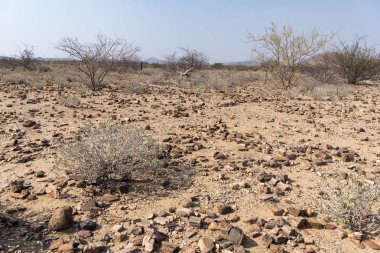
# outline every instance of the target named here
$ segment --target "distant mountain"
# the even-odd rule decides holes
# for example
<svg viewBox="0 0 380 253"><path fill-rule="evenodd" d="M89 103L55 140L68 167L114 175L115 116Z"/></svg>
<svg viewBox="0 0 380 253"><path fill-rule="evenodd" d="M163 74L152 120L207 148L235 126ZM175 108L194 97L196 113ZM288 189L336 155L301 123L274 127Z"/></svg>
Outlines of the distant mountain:
<svg viewBox="0 0 380 253"><path fill-rule="evenodd" d="M18 59L16 57L2 56L0 56L0 59L3 60L13 60Z"/></svg>
<svg viewBox="0 0 380 253"><path fill-rule="evenodd" d="M154 57L149 58L145 59L145 63L146 62L150 64L158 64L156 63L161 64L165 62L161 60Z"/></svg>
<svg viewBox="0 0 380 253"><path fill-rule="evenodd" d="M41 57L37 57L33 59L36 59L34 60L43 61L56 62L56 61L60 62L61 61L74 61L74 59L66 58L47 58Z"/></svg>
<svg viewBox="0 0 380 253"><path fill-rule="evenodd" d="M239 65L250 66L257 65L251 60L247 61L242 61L230 62L226 62L222 64L226 65Z"/></svg>

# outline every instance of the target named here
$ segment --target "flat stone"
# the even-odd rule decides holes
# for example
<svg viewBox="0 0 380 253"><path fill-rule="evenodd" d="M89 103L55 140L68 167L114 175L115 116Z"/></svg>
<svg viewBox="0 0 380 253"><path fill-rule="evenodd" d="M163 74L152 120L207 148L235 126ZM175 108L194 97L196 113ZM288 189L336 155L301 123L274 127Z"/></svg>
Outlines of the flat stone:
<svg viewBox="0 0 380 253"><path fill-rule="evenodd" d="M64 244L64 240L62 238L58 238L60 239L53 240L50 245L49 248L49 250L57 250L60 246Z"/></svg>
<svg viewBox="0 0 380 253"><path fill-rule="evenodd" d="M290 236L294 236L295 234L295 229L288 225L285 225L281 227L281 231L287 236L289 237Z"/></svg>
<svg viewBox="0 0 380 253"><path fill-rule="evenodd" d="M201 238L198 242L198 246L201 252L202 253L209 253L213 252L214 244L213 240L211 238L205 237L203 238Z"/></svg>
<svg viewBox="0 0 380 253"><path fill-rule="evenodd" d="M80 210L83 211L89 211L94 208L98 207L98 206L97 202L93 199L91 199L86 201L80 206Z"/></svg>
<svg viewBox="0 0 380 253"><path fill-rule="evenodd" d="M289 221L291 222L289 222L291 226L299 229L304 229L306 226L306 219L301 217L294 217L294 218Z"/></svg>
<svg viewBox="0 0 380 253"><path fill-rule="evenodd" d="M202 223L202 222L201 218L195 216L191 216L189 219L189 225L195 227L200 228Z"/></svg>
<svg viewBox="0 0 380 253"><path fill-rule="evenodd" d="M194 206L194 204L192 198L185 198L181 200L180 205L184 208L189 208Z"/></svg>
<svg viewBox="0 0 380 253"><path fill-rule="evenodd" d="M102 245L98 245L97 243L91 243L89 244L84 246L83 251L83 253L100 253L102 251L103 247Z"/></svg>
<svg viewBox="0 0 380 253"><path fill-rule="evenodd" d="M281 209L276 205L272 205L270 206L271 212L272 212L274 216L281 216L286 212L282 209Z"/></svg>
<svg viewBox="0 0 380 253"><path fill-rule="evenodd" d="M120 198L119 196L110 194L105 194L101 197L100 198L101 201L110 202L114 202L119 200Z"/></svg>
<svg viewBox="0 0 380 253"><path fill-rule="evenodd" d="M271 244L269 248L270 252L273 253L283 253L285 252L283 248L279 245L277 245Z"/></svg>
<svg viewBox="0 0 380 253"><path fill-rule="evenodd" d="M348 233L346 231L340 229L336 230L337 232L337 234L340 239L344 239L348 237Z"/></svg>
<svg viewBox="0 0 380 253"><path fill-rule="evenodd" d="M180 209L176 209L176 214L182 217L188 217L192 215L193 213L193 211L191 209L187 208L178 208Z"/></svg>
<svg viewBox="0 0 380 253"><path fill-rule="evenodd" d="M167 242L162 242L162 244L160 248L160 252L163 253L173 253L177 252L179 248L178 245L171 244Z"/></svg>
<svg viewBox="0 0 380 253"><path fill-rule="evenodd" d="M128 235L126 231L122 231L124 232L118 232L114 234L113 239L117 242L122 242L127 240L128 236Z"/></svg>
<svg viewBox="0 0 380 253"><path fill-rule="evenodd" d="M143 239L143 241L142 245L144 246L144 250L147 252L152 252L154 249L155 240L154 237L154 231L152 230L148 230L150 231L147 231Z"/></svg>
<svg viewBox="0 0 380 253"><path fill-rule="evenodd" d="M113 226L112 226L111 230L117 232L122 232L124 230L124 226L121 224L117 224Z"/></svg>
<svg viewBox="0 0 380 253"><path fill-rule="evenodd" d="M91 220L87 219L87 220L82 221L79 223L79 227L84 230L89 230L91 231L96 230L97 226L97 223Z"/></svg>
<svg viewBox="0 0 380 253"><path fill-rule="evenodd" d="M272 243L274 242L273 238L269 235L268 234L264 234L261 239L263 243L265 248L269 248Z"/></svg>
<svg viewBox="0 0 380 253"><path fill-rule="evenodd" d="M154 217L154 222L160 225L164 225L162 226L166 225L166 224L168 221L166 217L156 217L155 219Z"/></svg>
<svg viewBox="0 0 380 253"><path fill-rule="evenodd" d="M73 252L75 248L75 246L73 242L71 242L69 243L62 244L58 249L58 252L65 252L65 253L69 252Z"/></svg>
<svg viewBox="0 0 380 253"><path fill-rule="evenodd" d="M306 227L314 229L322 229L324 227L322 223L317 219L313 218L308 218L306 221Z"/></svg>
<svg viewBox="0 0 380 253"><path fill-rule="evenodd" d="M92 232L87 230L80 230L79 232L78 230L77 236L81 238L88 238L92 236Z"/></svg>
<svg viewBox="0 0 380 253"><path fill-rule="evenodd" d="M294 206L291 206L287 207L287 212L292 215L298 217L296 216L300 216L302 213L302 208Z"/></svg>
<svg viewBox="0 0 380 253"><path fill-rule="evenodd" d="M241 245L243 240L245 236L241 229L234 227L232 228L231 228L228 234L227 239L227 240L231 241L234 245Z"/></svg>

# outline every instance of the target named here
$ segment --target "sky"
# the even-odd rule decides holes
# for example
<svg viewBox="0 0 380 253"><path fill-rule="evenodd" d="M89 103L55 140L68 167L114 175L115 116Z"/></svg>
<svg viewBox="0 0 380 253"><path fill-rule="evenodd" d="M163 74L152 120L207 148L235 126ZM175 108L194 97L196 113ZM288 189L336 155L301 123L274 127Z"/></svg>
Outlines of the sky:
<svg viewBox="0 0 380 253"><path fill-rule="evenodd" d="M94 41L96 35L101 33L111 37L123 38L141 49L140 56L144 58L155 57L160 59L182 47L194 49L204 52L212 62L228 62L251 60L253 45L247 41L247 33L260 34L273 22L280 26L292 23L296 31L308 32L317 27L322 33L338 32L341 40L350 41L355 35L366 36L368 44L380 45L380 0L192 0L0 0L0 55L15 55L24 44L33 45L36 57L63 57L62 53L55 49L55 45L65 36L74 37L86 42Z"/></svg>

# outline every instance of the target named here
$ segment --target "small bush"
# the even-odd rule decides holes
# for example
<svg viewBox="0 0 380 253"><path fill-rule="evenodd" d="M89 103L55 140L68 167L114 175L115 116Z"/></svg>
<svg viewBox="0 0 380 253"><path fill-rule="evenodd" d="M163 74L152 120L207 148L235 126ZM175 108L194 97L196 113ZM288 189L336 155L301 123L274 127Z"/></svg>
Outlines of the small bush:
<svg viewBox="0 0 380 253"><path fill-rule="evenodd" d="M211 65L212 69L223 69L224 68L224 64L222 63L213 63L215 64Z"/></svg>
<svg viewBox="0 0 380 253"><path fill-rule="evenodd" d="M295 99L301 96L308 96L313 98L316 100L340 99L342 99L349 94L349 90L347 86L342 84L324 84L319 82L315 80L309 80L303 84L289 89L285 93L287 97L291 99Z"/></svg>
<svg viewBox="0 0 380 253"><path fill-rule="evenodd" d="M38 67L38 72L40 73L44 73L51 72L51 68L48 66L42 65Z"/></svg>
<svg viewBox="0 0 380 253"><path fill-rule="evenodd" d="M127 82L120 85L122 87L123 91L129 94L134 94L139 95L146 94L150 93L150 92L147 86L145 85L140 84L136 83L129 83Z"/></svg>
<svg viewBox="0 0 380 253"><path fill-rule="evenodd" d="M335 188L328 185L326 186L322 195L322 210L332 219L347 226L352 230L376 235L380 233L380 188L378 183L373 185L360 180L356 177L350 175L346 185L340 185Z"/></svg>
<svg viewBox="0 0 380 253"><path fill-rule="evenodd" d="M19 54L18 61L21 66L25 68L23 69L31 70L35 67L33 66L34 62L34 50L33 46L29 45L24 45L24 47L23 49L19 49Z"/></svg>
<svg viewBox="0 0 380 253"><path fill-rule="evenodd" d="M57 167L63 167L76 174L82 175L87 182L94 183L109 183L113 184L120 180L125 180L130 178L136 173L140 175L147 171L162 167L165 160L165 155L159 145L151 138L146 135L142 130L131 128L128 129L118 124L107 124L103 123L96 127L90 125L85 127L82 134L73 142L68 144L59 150L56 161Z"/></svg>
<svg viewBox="0 0 380 253"><path fill-rule="evenodd" d="M356 84L361 81L366 80L371 80L375 79L378 73L380 66L379 54L376 51L375 46L368 46L365 41L362 37L357 37L351 44L347 43L341 42L333 56L333 64L332 66L338 74L350 84Z"/></svg>
<svg viewBox="0 0 380 253"><path fill-rule="evenodd" d="M80 99L78 97L69 94L69 95L60 96L57 100L59 104L63 105L67 107L71 107L74 108L79 107L80 103Z"/></svg>
<svg viewBox="0 0 380 253"><path fill-rule="evenodd" d="M205 82L205 86L209 88L212 88L218 90L227 90L228 88L232 88L242 86L260 80L260 74L256 72L250 71L230 71L226 70L224 71L219 71L212 73L209 74L206 81Z"/></svg>
<svg viewBox="0 0 380 253"><path fill-rule="evenodd" d="M168 71L174 73L178 73L180 77L190 77L192 73L200 70L205 68L206 65L208 65L208 59L206 55L202 52L192 49L181 48L182 55L179 57L174 53L165 57L165 64Z"/></svg>
<svg viewBox="0 0 380 253"><path fill-rule="evenodd" d="M179 78L176 80L179 85L186 87L205 89L226 90L233 88L240 87L263 79L262 74L256 71L241 71L229 70L203 70L193 74L191 77L185 78Z"/></svg>
<svg viewBox="0 0 380 253"><path fill-rule="evenodd" d="M34 82L34 78L31 76L21 73L12 72L12 73L5 75L0 79L6 83L13 85L17 85L30 84Z"/></svg>
<svg viewBox="0 0 380 253"><path fill-rule="evenodd" d="M154 69L148 79L147 83L152 84L163 84L167 83L167 82L170 78L172 76L171 73L169 73L160 69Z"/></svg>

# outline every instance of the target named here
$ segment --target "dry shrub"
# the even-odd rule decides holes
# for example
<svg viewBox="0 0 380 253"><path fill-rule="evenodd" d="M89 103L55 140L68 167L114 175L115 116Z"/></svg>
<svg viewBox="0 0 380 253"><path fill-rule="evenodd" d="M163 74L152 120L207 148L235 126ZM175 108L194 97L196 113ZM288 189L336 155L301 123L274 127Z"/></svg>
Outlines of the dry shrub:
<svg viewBox="0 0 380 253"><path fill-rule="evenodd" d="M191 77L185 78L181 78L177 79L178 84L182 86L195 88L208 89L223 90L227 90L231 88L243 86L263 79L262 73L255 71L247 71L225 70L204 70L193 74Z"/></svg>
<svg viewBox="0 0 380 253"><path fill-rule="evenodd" d="M143 84L139 84L133 83L134 84L128 83L124 83L122 87L124 91L125 92L129 94L134 94L138 95L149 94L150 92L147 86L141 85Z"/></svg>
<svg viewBox="0 0 380 253"><path fill-rule="evenodd" d="M180 77L190 77L192 73L200 70L204 68L208 63L208 59L206 55L202 52L192 49L181 48L181 54L179 57L174 53L165 57L165 64L168 71L170 72L179 74Z"/></svg>
<svg viewBox="0 0 380 253"><path fill-rule="evenodd" d="M304 64L302 70L305 74L321 82L326 83L336 83L339 79L336 72L333 68L334 64L334 53L332 52L324 52L324 53L317 55Z"/></svg>
<svg viewBox="0 0 380 253"><path fill-rule="evenodd" d="M147 78L147 83L153 84L157 84L159 85L167 83L168 81L172 76L172 74L165 71L161 69L149 69L150 76ZM148 69L144 69L144 71L147 71Z"/></svg>
<svg viewBox="0 0 380 253"><path fill-rule="evenodd" d="M81 86L82 82L82 78L80 77L79 72L75 70L70 67L65 67L67 68L59 69L55 70L53 74L54 78L54 80L60 88L72 88L76 87Z"/></svg>
<svg viewBox="0 0 380 253"><path fill-rule="evenodd" d="M81 102L80 103L80 98L77 97L77 96L70 94L66 95L63 95L58 98L57 99L58 103L64 106L68 107L75 108L79 107Z"/></svg>
<svg viewBox="0 0 380 253"><path fill-rule="evenodd" d="M348 94L348 89L344 86L346 85L335 85L324 84L316 86L311 90L310 96L317 100L325 100L337 98L338 99L342 99L342 98L347 96Z"/></svg>
<svg viewBox="0 0 380 253"><path fill-rule="evenodd" d="M356 177L351 175L348 179L346 184L342 184L337 187L333 187L330 185L325 185L321 200L322 210L329 218L347 226L352 230L366 233L376 235L380 233L380 187L379 182L372 184L366 181L362 181Z"/></svg>
<svg viewBox="0 0 380 253"><path fill-rule="evenodd" d="M212 88L218 90L225 90L229 88L237 87L249 84L250 83L257 81L261 79L260 75L258 72L250 71L231 71L225 70L227 71L210 72L207 82L205 83L206 87Z"/></svg>
<svg viewBox="0 0 380 253"><path fill-rule="evenodd" d="M135 60L138 49L132 45L121 39L113 39L101 34L99 34L96 39L96 43L89 43L81 42L76 38L64 37L57 46L57 49L78 61L76 65L78 69L85 77L84 82L88 87L94 91L101 89L105 86L104 80L109 74L111 72L115 70L122 65Z"/></svg>
<svg viewBox="0 0 380 253"><path fill-rule="evenodd" d="M151 138L146 135L144 131L134 128L127 128L118 124L110 124L104 123L96 127L90 124L84 128L81 135L74 141L61 148L57 154L56 163L57 167L63 167L78 175L82 175L86 181L91 183L98 182L107 184L109 183L113 184L120 180L125 180L131 178L135 173L141 176L145 172L162 167L165 161L165 154L159 145Z"/></svg>
<svg viewBox="0 0 380 253"><path fill-rule="evenodd" d="M347 86L343 84L324 84L314 80L308 80L303 84L299 85L289 89L285 93L288 98L293 99L304 96L308 96L313 98L316 100L321 100L342 99L349 94L349 90Z"/></svg>
<svg viewBox="0 0 380 253"><path fill-rule="evenodd" d="M1 79L3 82L13 85L22 85L27 84L25 85L31 84L34 82L34 78L30 75L23 73L11 72L11 73L3 75Z"/></svg>
<svg viewBox="0 0 380 253"><path fill-rule="evenodd" d="M49 66L43 65L41 64L37 69L39 73L44 73L51 72L52 70Z"/></svg>
<svg viewBox="0 0 380 253"><path fill-rule="evenodd" d="M334 70L344 79L351 84L356 84L361 81L366 80L372 80L377 76L380 65L379 54L376 50L376 47L367 45L364 37L355 37L352 43L346 43L341 41L339 45L333 55Z"/></svg>

